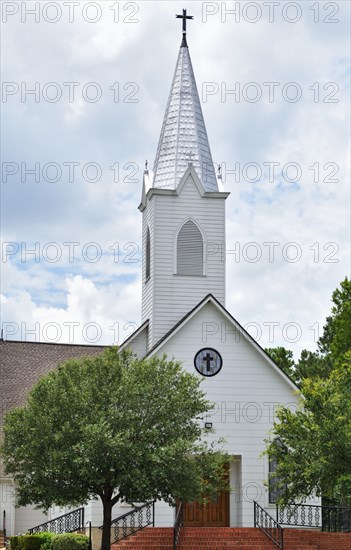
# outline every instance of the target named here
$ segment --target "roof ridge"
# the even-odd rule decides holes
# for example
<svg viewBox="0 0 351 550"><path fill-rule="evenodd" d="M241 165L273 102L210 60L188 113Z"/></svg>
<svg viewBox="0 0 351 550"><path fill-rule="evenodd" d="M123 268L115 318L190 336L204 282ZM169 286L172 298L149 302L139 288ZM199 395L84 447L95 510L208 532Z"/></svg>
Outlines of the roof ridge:
<svg viewBox="0 0 351 550"><path fill-rule="evenodd" d="M109 344L85 344L58 342L33 341L23 340L18 340L0 339L0 342L5 343L28 344L54 345L57 346L69 346L84 347L105 348L109 347L114 344L107 345Z"/></svg>

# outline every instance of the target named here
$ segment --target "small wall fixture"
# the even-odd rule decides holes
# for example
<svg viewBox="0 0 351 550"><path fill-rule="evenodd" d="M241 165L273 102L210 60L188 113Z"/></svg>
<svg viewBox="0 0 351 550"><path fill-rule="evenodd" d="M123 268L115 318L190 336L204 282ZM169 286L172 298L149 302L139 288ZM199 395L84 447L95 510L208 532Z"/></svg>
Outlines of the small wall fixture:
<svg viewBox="0 0 351 550"><path fill-rule="evenodd" d="M212 429L213 424L211 423L213 422L205 422L205 429Z"/></svg>

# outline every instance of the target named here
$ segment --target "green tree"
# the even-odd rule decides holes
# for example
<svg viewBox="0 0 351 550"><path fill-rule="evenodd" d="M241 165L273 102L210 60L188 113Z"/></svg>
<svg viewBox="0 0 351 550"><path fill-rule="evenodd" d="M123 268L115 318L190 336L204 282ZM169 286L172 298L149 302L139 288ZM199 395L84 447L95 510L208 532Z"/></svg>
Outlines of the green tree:
<svg viewBox="0 0 351 550"><path fill-rule="evenodd" d="M117 353L116 348L110 348L103 355L68 361L41 379L31 391L25 406L11 411L6 416L4 431L5 435L3 449L6 471L15 480L18 505L34 504L45 509L54 504L73 506L86 503L90 498L100 498L103 505L103 518L102 550L110 550L110 526L113 506L119 501L143 501L151 499L163 499L173 505L176 499L199 499L204 490L210 499L223 485L223 466L228 458L213 446L209 446L202 441L202 431L197 418L212 408L201 389L199 378L182 370L178 362L156 357L149 360L139 360L127 352Z"/></svg>
<svg viewBox="0 0 351 550"><path fill-rule="evenodd" d="M295 413L284 407L277 411L277 421L274 425L272 439L266 441L267 445L266 453L271 457L276 457L278 465L274 480L277 487L284 488L284 493L280 498L281 505L295 500L307 497L314 492L342 505L351 505L351 352L347 352L340 364L340 368L334 369L328 378L307 378L303 381L300 407Z"/></svg>
<svg viewBox="0 0 351 550"><path fill-rule="evenodd" d="M319 351L313 352L303 349L299 359L295 366L295 370L294 375L296 383L300 385L305 378L314 378L318 377L323 378L327 378L332 370L332 366L331 361L329 355L322 355Z"/></svg>
<svg viewBox="0 0 351 550"><path fill-rule="evenodd" d="M347 277L340 283L340 287L335 290L332 295L332 304L331 315L327 317L326 322L323 328L323 332L317 342L317 351L311 351L304 349L301 353L299 360L295 363L293 359L293 352L283 347L269 348L264 349L270 356L282 369L289 376L299 385L300 385L305 378L315 377L328 378L333 369L338 367L343 359L345 353L351 349L351 281Z"/></svg>
<svg viewBox="0 0 351 550"><path fill-rule="evenodd" d="M295 365L293 357L293 352L283 347L278 347L274 348L265 348L266 353L270 356L275 363L291 378L295 381L295 375L294 368L295 370Z"/></svg>
<svg viewBox="0 0 351 550"><path fill-rule="evenodd" d="M329 316L323 330L323 334L318 343L318 347L323 354L330 354L332 360L334 364L339 362L347 351L351 349L351 280L346 277L340 284L340 288L337 288L332 295L332 300L333 304L330 317Z"/></svg>
<svg viewBox="0 0 351 550"><path fill-rule="evenodd" d="M280 409L272 433L272 439L267 440L266 454L278 460L278 468L273 479L274 483L285 489L284 495L280 499L282 503L306 497L314 491L331 502L351 505L351 322L351 281L346 277L332 295L333 306L324 326L322 335L317 342L317 350L313 352L304 349L297 363L289 366L293 371L293 378L301 387L301 399L299 411L293 412L285 408ZM272 357L283 369L287 359L291 358L289 350L278 348L268 351Z"/></svg>

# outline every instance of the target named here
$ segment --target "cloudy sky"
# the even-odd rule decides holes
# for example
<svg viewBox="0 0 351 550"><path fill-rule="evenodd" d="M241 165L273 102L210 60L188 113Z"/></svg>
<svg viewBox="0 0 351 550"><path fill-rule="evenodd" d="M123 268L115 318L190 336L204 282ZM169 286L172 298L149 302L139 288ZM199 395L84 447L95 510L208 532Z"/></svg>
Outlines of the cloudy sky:
<svg viewBox="0 0 351 550"><path fill-rule="evenodd" d="M263 346L285 345L298 355L302 348L315 349L315 342L331 307L331 293L350 270L349 103L349 2L296 2L180 2L176 1L98 2L2 2L2 59L3 67L2 112L2 324L5 339L106 344L123 341L141 321L141 215L137 208L140 201L142 173L146 159L152 167L181 37L181 23L174 18L185 7L195 20L188 24L188 41L214 161L221 164L225 189L231 193L227 201L227 308Z"/></svg>

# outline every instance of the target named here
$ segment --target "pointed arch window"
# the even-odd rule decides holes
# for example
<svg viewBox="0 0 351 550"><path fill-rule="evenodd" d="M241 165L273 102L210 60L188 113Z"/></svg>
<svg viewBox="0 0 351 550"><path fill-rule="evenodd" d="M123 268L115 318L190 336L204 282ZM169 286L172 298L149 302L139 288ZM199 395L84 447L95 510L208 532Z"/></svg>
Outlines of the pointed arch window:
<svg viewBox="0 0 351 550"><path fill-rule="evenodd" d="M196 224L191 220L184 223L179 232L177 237L176 250L177 258L176 271L177 275L181 275L202 276L204 272L204 244L201 232Z"/></svg>
<svg viewBox="0 0 351 550"><path fill-rule="evenodd" d="M145 278L147 281L150 277L150 273L151 255L151 246L150 231L148 226L147 225L146 233L145 254Z"/></svg>

